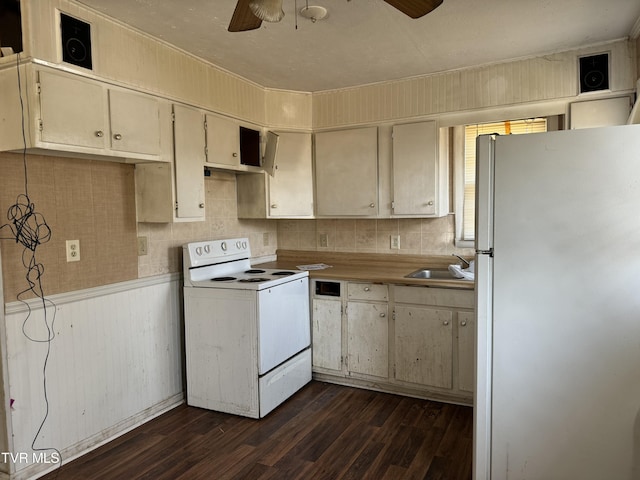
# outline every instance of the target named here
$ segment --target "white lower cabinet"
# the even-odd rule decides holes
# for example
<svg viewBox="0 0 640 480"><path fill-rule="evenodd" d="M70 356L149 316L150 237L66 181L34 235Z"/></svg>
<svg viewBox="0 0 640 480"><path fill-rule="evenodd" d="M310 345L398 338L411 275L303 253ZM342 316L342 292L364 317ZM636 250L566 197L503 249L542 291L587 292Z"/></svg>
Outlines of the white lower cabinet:
<svg viewBox="0 0 640 480"><path fill-rule="evenodd" d="M474 392L475 388L475 354L476 332L476 321L474 312L464 312L460 311L458 314L457 340L458 378L458 387L461 391L470 392Z"/></svg>
<svg viewBox="0 0 640 480"><path fill-rule="evenodd" d="M452 335L453 329L452 323L453 311L417 306L396 305L394 309L395 327L395 379L417 384L448 389L452 388L453 339Z"/></svg>
<svg viewBox="0 0 640 480"><path fill-rule="evenodd" d="M388 378L388 343L389 339L388 328L388 307L387 303L374 302L349 301L347 305L347 329L348 333L347 348L348 352L347 363L349 373Z"/></svg>
<svg viewBox="0 0 640 480"><path fill-rule="evenodd" d="M365 283L361 282L339 282L338 297L320 295L316 279L312 293L313 371L317 378L325 381L457 403L471 404L473 399L475 363L475 331L474 292L470 290Z"/></svg>
<svg viewBox="0 0 640 480"><path fill-rule="evenodd" d="M319 370L327 370L337 372L342 371L342 303L340 298L335 299L331 297L313 297L312 302L312 361L314 369Z"/></svg>

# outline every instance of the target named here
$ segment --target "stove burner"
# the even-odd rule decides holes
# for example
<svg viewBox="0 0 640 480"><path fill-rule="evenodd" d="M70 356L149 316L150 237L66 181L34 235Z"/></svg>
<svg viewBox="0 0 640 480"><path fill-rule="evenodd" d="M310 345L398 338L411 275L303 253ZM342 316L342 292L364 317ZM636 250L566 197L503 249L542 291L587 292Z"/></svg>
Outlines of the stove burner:
<svg viewBox="0 0 640 480"><path fill-rule="evenodd" d="M250 269L244 272L246 274L256 274L265 273L265 270L257 269Z"/></svg>
<svg viewBox="0 0 640 480"><path fill-rule="evenodd" d="M216 277L211 279L211 281L217 281L215 282L224 281L229 281L236 280L236 277L226 276L222 276L224 277Z"/></svg>
<svg viewBox="0 0 640 480"><path fill-rule="evenodd" d="M297 272L289 271L276 271L278 272L273 272L272 275L277 276L284 276L293 275Z"/></svg>
<svg viewBox="0 0 640 480"><path fill-rule="evenodd" d="M238 280L238 282L247 283L252 283L265 282L269 280L267 278L257 277L253 277L251 278L245 278Z"/></svg>

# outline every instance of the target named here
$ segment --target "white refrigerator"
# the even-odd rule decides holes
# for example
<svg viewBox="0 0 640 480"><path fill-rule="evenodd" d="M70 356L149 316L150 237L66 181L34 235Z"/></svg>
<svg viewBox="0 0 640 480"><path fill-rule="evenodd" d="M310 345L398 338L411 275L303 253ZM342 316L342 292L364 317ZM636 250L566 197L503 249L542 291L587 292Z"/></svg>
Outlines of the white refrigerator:
<svg viewBox="0 0 640 480"><path fill-rule="evenodd" d="M477 371L474 430L474 480L640 480L640 125L625 126L506 136L482 136L478 140L476 247Z"/></svg>

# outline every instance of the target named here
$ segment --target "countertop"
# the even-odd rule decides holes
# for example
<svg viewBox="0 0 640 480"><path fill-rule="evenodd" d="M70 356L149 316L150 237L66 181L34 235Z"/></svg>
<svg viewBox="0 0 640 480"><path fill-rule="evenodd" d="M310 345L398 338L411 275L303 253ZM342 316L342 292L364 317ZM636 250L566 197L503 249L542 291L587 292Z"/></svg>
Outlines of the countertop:
<svg viewBox="0 0 640 480"><path fill-rule="evenodd" d="M285 250L277 250L277 261L259 264L265 268L294 269L299 265L306 265L323 263L331 266L322 270L309 270L310 278L317 278L339 280L351 280L381 283L415 285L473 290L476 284L472 281L457 279L419 279L405 278L409 273L422 268L439 269L446 270L448 265L458 263L456 257L444 255L436 255L432 256L369 254L332 252Z"/></svg>

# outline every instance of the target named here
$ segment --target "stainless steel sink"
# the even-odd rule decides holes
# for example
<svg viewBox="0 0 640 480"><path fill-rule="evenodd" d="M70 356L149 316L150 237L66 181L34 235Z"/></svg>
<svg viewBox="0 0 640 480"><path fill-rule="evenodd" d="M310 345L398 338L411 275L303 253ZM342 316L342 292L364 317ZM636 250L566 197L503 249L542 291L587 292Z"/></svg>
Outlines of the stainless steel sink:
<svg viewBox="0 0 640 480"><path fill-rule="evenodd" d="M405 278L428 279L456 279L448 270L424 269L419 269L405 276Z"/></svg>

